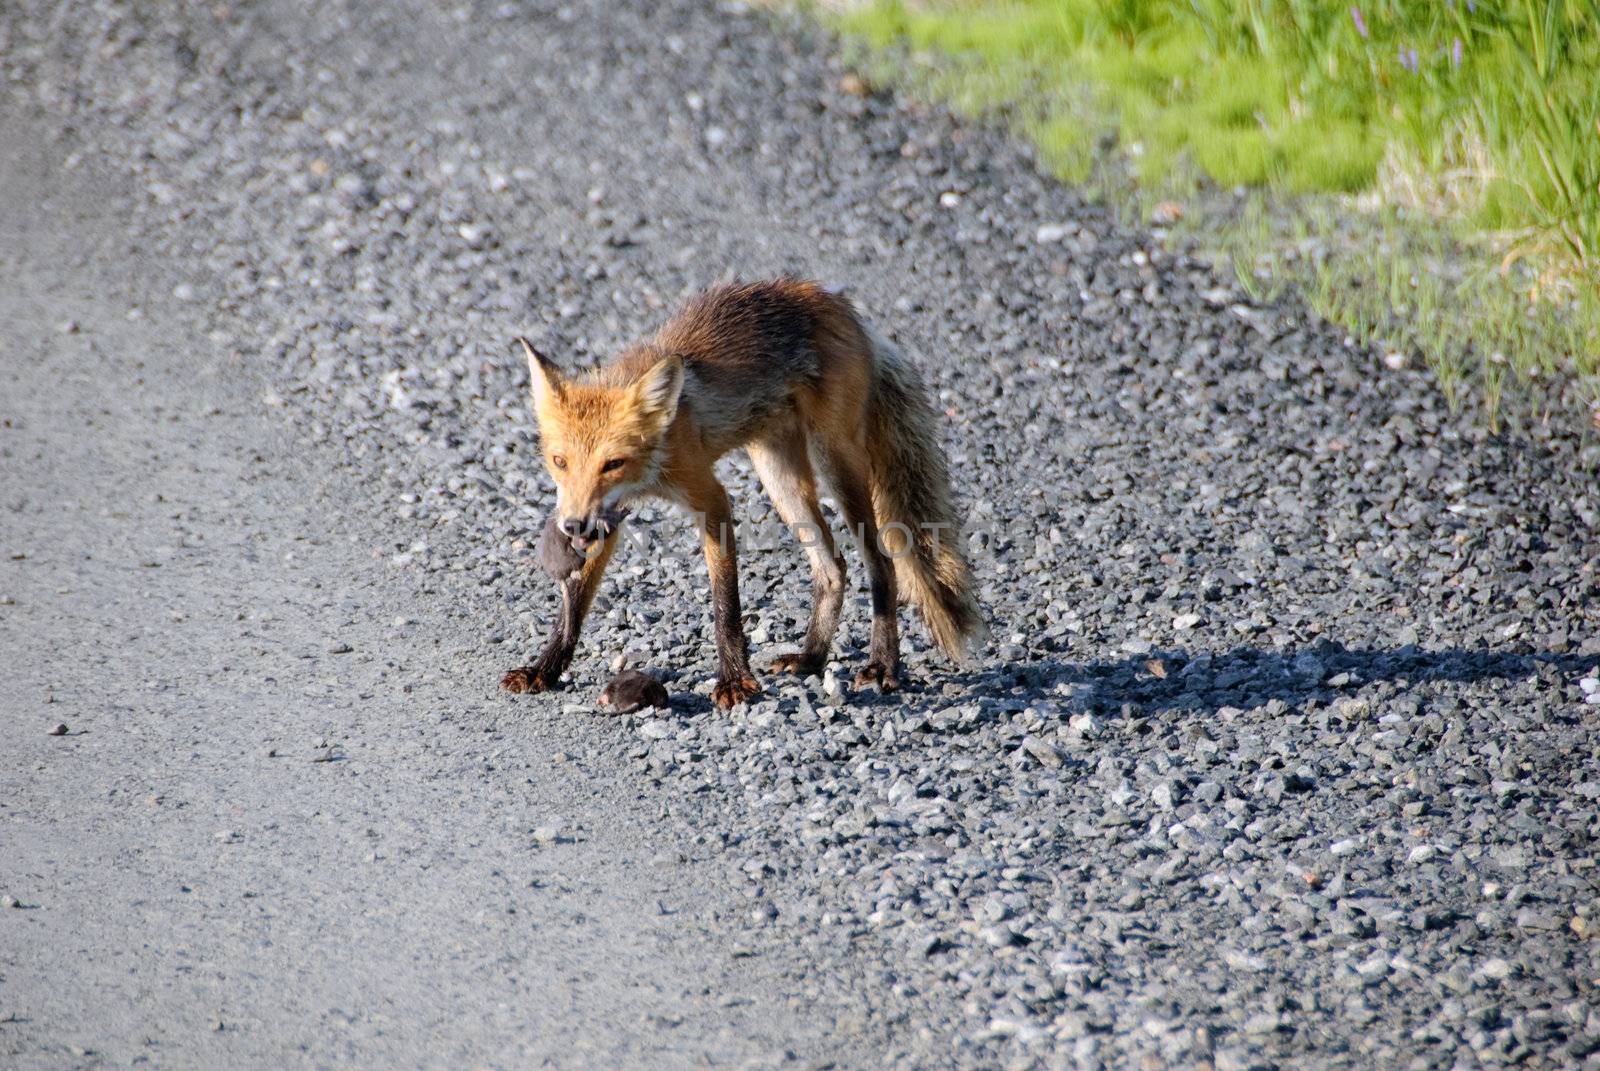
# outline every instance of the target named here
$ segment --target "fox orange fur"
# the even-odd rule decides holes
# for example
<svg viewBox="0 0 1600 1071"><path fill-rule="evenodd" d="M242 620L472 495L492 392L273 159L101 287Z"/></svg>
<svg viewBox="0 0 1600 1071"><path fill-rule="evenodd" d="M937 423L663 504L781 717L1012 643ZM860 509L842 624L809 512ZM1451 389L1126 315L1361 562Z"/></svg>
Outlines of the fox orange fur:
<svg viewBox="0 0 1600 1071"><path fill-rule="evenodd" d="M742 446L784 522L799 532L811 568L815 603L801 649L776 659L774 671L817 674L827 660L845 595L845 570L818 499L817 465L829 483L859 544L870 575L872 630L868 661L857 679L889 691L899 686L900 664L896 609L902 595L919 608L935 642L954 658L963 659L983 627L931 405L919 376L894 345L865 325L848 300L807 281L782 280L714 288L693 299L650 340L626 349L614 362L585 378L569 377L522 339L546 464L559 489L554 525L586 559L562 584L563 610L554 632L534 663L505 673L501 686L516 693L552 688L570 663L582 623L609 560L630 501L650 495L683 505L697 517L711 583L719 667L712 698L725 708L757 694L740 613L732 505L712 466L720 456Z"/></svg>

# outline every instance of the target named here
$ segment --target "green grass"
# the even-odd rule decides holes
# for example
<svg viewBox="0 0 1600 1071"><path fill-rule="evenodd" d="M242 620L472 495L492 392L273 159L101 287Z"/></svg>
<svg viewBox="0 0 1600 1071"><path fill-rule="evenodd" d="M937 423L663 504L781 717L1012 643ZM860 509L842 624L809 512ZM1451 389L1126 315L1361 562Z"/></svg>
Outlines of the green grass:
<svg viewBox="0 0 1600 1071"><path fill-rule="evenodd" d="M968 111L1006 110L1062 177L1087 182L1109 164L1137 179L1132 196L1142 208L1166 198L1197 206L1186 226L1229 255L1246 290L1296 285L1320 312L1366 339L1427 358L1453 401L1480 396L1492 421L1510 380L1575 382L1586 402L1600 407L1600 73L1600 0L1363 0L1355 5L1327 0L857 0L824 8L836 28L871 47L878 64ZM1214 221L1192 218L1216 189L1263 192L1268 206L1220 212ZM1322 250L1305 257L1268 217L1300 217L1299 245Z"/></svg>

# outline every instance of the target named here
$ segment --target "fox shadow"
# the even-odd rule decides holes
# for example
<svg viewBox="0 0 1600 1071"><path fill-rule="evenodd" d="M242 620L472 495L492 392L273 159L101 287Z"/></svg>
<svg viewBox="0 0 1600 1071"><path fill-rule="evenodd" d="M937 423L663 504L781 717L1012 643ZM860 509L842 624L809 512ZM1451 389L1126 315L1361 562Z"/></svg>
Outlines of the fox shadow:
<svg viewBox="0 0 1600 1071"><path fill-rule="evenodd" d="M1247 711L1275 702L1296 709L1314 700L1324 705L1352 696L1382 700L1414 693L1420 684L1539 679L1545 688L1573 687L1579 677L1600 670L1600 653L1547 652L1530 649L1492 650L1397 648L1351 648L1327 641L1304 647L1281 650L1241 646L1219 652L1170 648L1119 658L1076 662L1047 656L1006 663L991 662L968 669L934 669L926 663L907 671L902 690L885 694L873 687L846 686L844 698L850 706L883 711L952 706L976 701L1000 710L1057 705L1063 718L1079 712L1106 716L1147 716L1164 712L1212 714L1229 707ZM656 670L672 692L671 715L686 717L714 710L709 698L679 688L695 674L687 670ZM842 683L851 679L850 669L865 656L849 648L836 652L835 672ZM799 680L763 674L772 695L788 694ZM818 682L799 685L810 695Z"/></svg>
<svg viewBox="0 0 1600 1071"><path fill-rule="evenodd" d="M1360 692L1363 697L1389 698L1428 683L1472 683L1490 680L1517 681L1537 677L1545 687L1562 688L1600 667L1600 653L1547 652L1529 649L1493 650L1398 648L1349 648L1326 641L1302 648L1279 650L1242 646L1219 652L1157 649L1119 659L1073 662L1046 657L1005 666L953 672L927 684L963 684L975 697L990 696L1005 702L1031 704L1056 702L1084 712L1146 714L1167 710L1212 713L1227 707L1250 710L1276 701L1295 708L1314 700L1325 704Z"/></svg>

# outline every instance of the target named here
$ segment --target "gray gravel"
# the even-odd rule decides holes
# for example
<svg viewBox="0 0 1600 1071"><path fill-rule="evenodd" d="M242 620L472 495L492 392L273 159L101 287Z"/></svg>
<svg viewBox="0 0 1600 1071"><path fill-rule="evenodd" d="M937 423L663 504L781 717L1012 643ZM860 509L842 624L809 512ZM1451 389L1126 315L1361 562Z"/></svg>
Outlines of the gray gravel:
<svg viewBox="0 0 1600 1071"><path fill-rule="evenodd" d="M697 941L669 947L654 970L671 978L704 949L727 971L766 961L738 996L756 1003L723 1044L685 1062L790 1059L843 1066L1306 1067L1600 1067L1600 904L1593 847L1600 804L1596 443L1559 415L1501 440L1446 409L1425 374L1392 371L1293 304L1257 307L1206 266L1038 176L1026 152L993 131L890 97L843 92L831 41L740 8L674 0L643 4L266 2L227 7L17 1L0 13L0 61L12 113L35 113L66 161L134 183L141 197L102 255L159 263L160 307L203 327L197 351L232 368L298 448L281 463L325 476L348 531L383 542L362 589L432 654L427 671L339 636L350 652L273 670L317 698L319 727L226 760L253 766L330 750L329 777L352 776L365 749L394 757L421 820L443 826L463 798L602 790L586 813L645 822L664 842L651 864L670 896L701 888L713 908ZM574 366L598 361L709 281L788 270L842 286L925 367L947 413L951 464L982 532L973 558L996 629L980 668L954 672L910 629L907 692L886 698L845 685L866 644L865 592L854 593L833 675L801 685L769 678L766 698L728 714L711 708L710 614L697 546L684 519L648 509L610 577L564 691L502 698L494 685L537 642L555 599L533 556L551 489L534 452L525 376L504 345L517 332ZM72 959L34 964L46 944L7 930L20 918L64 935L76 922L39 910L0 918L0 1051L23 1063L68 1063L57 993L85 984ZM510 1067L537 1051L564 1065L608 1066L642 1051L611 1025L612 1049L514 1047L536 1022L566 1038L599 1006L579 990L567 1012L515 1002L447 1029L452 1054ZM509 838L455 844L457 912L483 912L496 867L517 873L600 832L538 819ZM742 588L754 648L776 653L802 629L808 600L794 546L747 551ZM423 1029L386 1037L368 1020L386 993L370 978L351 1008L336 991L314 998L325 1058L381 1066L401 1053L439 1054ZM613 655L664 676L675 707L625 718L595 713ZM495 1003L508 966L467 958L431 967L450 1009ZM591 947L611 950L647 897L637 879L586 891L611 916ZM162 1015L181 999L233 1030L216 997L231 980L205 975L156 986ZM32 756L81 741L44 735L55 721L96 729L78 710L34 710L19 730ZM294 1005L277 1003L242 1058L283 1058ZM63 861L36 847L18 900L43 902ZM579 749L553 787L518 765L553 744ZM747 465L726 466L747 517L771 521ZM439 736L489 731L499 757L470 761ZM349 717L363 682L390 693L385 717ZM26 791L22 778L25 819L46 831L59 813ZM138 1026L105 1041L112 1063L136 1057ZM404 688L415 688L428 742L407 734ZM715 1019L717 988L666 1014ZM247 822L230 819L220 852L253 847ZM216 954L250 946L244 929L209 935ZM99 964L96 985L116 994L141 986ZM280 952L257 969L282 985L296 961ZM169 825L146 815L126 836L160 841ZM334 781L321 798L346 810L359 785ZM406 877L372 874L369 898ZM567 933L569 963L591 946Z"/></svg>

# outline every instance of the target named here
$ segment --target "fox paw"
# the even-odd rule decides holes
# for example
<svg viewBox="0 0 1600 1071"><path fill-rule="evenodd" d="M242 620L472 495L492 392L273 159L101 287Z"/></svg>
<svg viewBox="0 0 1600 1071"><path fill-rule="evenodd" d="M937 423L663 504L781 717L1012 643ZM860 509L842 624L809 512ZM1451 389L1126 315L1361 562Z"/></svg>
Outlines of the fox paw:
<svg viewBox="0 0 1600 1071"><path fill-rule="evenodd" d="M898 690L900 686L897 667L892 667L876 660L867 663L856 676L855 683L857 687L876 685L880 691L886 693Z"/></svg>
<svg viewBox="0 0 1600 1071"><path fill-rule="evenodd" d="M711 697L718 706L726 709L743 702L759 694L762 688L753 676L746 675L735 679L719 679L712 688Z"/></svg>
<svg viewBox="0 0 1600 1071"><path fill-rule="evenodd" d="M503 690L515 694L544 692L548 690L555 684L546 672L536 667L522 667L505 672L500 683Z"/></svg>
<svg viewBox="0 0 1600 1071"><path fill-rule="evenodd" d="M771 672L790 674L801 676L820 676L826 660L825 656L815 656L802 651L796 651L779 655L770 663Z"/></svg>

